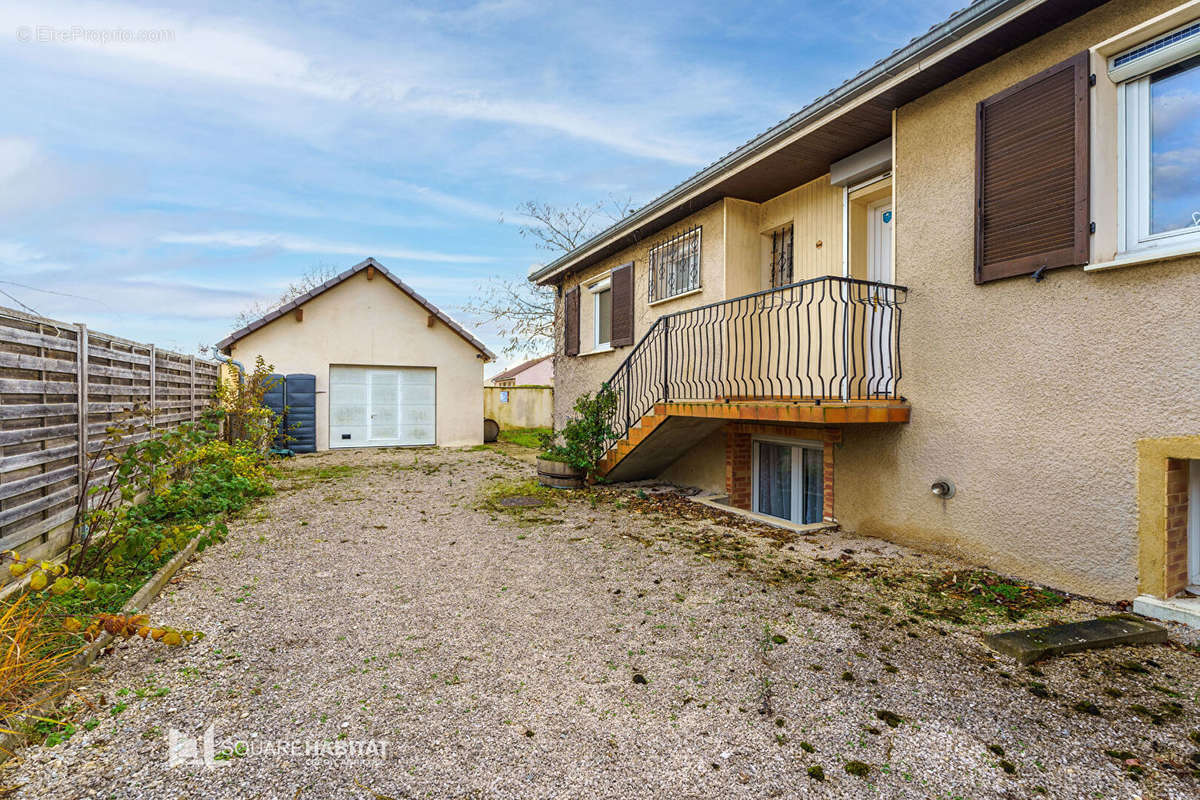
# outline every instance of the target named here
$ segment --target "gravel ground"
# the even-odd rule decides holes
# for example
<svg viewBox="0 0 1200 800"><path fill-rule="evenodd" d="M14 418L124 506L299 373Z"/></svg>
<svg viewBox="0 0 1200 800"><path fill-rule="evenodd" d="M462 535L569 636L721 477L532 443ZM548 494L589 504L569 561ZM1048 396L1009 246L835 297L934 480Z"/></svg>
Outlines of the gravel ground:
<svg viewBox="0 0 1200 800"><path fill-rule="evenodd" d="M978 636L1009 623L972 607L963 624L919 611L927 578L964 565L847 534L789 535L692 504L635 490L557 494L548 507L508 509L480 505L480 492L500 481L532 477L528 463L495 451L379 450L301 457L285 466L276 494L242 514L226 543L209 549L182 571L150 609L157 621L206 631L207 638L188 648L168 649L133 640L101 660L75 700L75 736L55 747L27 747L0 777L15 797L288 798L768 798L783 797L980 798L1196 798L1200 721L1196 717L1200 660L1185 643L1077 654L1025 669L990 653ZM211 724L219 757L235 741L249 742L249 751L204 765L168 765L169 731L199 738ZM1113 609L1078 599L1022 620L1076 619Z"/></svg>

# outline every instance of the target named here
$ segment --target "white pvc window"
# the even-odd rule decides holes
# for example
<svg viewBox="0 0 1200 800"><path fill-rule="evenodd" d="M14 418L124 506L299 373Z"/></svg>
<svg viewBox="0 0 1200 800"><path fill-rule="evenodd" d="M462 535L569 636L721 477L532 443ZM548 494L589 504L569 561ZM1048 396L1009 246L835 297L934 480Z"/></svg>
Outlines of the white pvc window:
<svg viewBox="0 0 1200 800"><path fill-rule="evenodd" d="M609 278L589 287L593 300L593 346L595 350L606 349L611 346L612 304L611 279Z"/></svg>
<svg viewBox="0 0 1200 800"><path fill-rule="evenodd" d="M1194 245L1200 247L1200 28L1194 23L1111 59L1109 76L1122 81L1118 87L1119 186L1119 247L1124 252L1160 247L1176 248Z"/></svg>
<svg viewBox="0 0 1200 800"><path fill-rule="evenodd" d="M823 447L820 443L755 437L752 442L752 511L804 524L821 522L823 514Z"/></svg>

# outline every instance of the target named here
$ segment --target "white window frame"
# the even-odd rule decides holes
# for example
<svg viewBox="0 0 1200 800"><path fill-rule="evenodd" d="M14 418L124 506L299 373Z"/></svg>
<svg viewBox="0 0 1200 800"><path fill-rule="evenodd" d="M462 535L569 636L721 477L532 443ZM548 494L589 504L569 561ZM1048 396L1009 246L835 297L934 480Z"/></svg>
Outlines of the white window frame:
<svg viewBox="0 0 1200 800"><path fill-rule="evenodd" d="M788 446L792 447L792 471L791 506L793 517L798 516L803 520L803 460L802 449L816 450L822 458L822 468L824 468L824 443L820 441L782 437L760 436L751 436L751 472L752 476L751 499L751 512L772 516L759 510L759 469L760 463L759 444L763 443ZM824 521L824 493L822 493L821 521ZM792 518L787 520L795 524L807 524Z"/></svg>
<svg viewBox="0 0 1200 800"><path fill-rule="evenodd" d="M1117 81L1118 185L1118 253L1123 254L1166 248L1174 250L1193 247L1200 248L1200 225L1155 234L1150 231L1151 164L1150 82L1154 74L1200 53L1200 36L1192 40L1155 52L1118 66L1117 62L1124 55L1137 48L1131 48L1109 59L1109 76Z"/></svg>
<svg viewBox="0 0 1200 800"><path fill-rule="evenodd" d="M592 313L593 352L600 352L611 350L611 322L611 291L612 285L610 276L587 287L593 298ZM600 337L600 295L606 291L610 292L610 323L609 327L610 337L609 341L601 342Z"/></svg>

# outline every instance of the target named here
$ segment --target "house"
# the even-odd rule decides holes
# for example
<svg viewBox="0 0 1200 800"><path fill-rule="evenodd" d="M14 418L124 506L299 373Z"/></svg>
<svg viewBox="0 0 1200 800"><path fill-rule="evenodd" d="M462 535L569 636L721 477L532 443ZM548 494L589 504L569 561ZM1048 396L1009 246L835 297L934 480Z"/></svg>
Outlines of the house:
<svg viewBox="0 0 1200 800"><path fill-rule="evenodd" d="M433 445L456 446L483 442L482 395L483 364L495 358L485 345L374 259L369 258L227 337L216 345L220 352L244 364L252 364L259 355L279 373L307 373L315 376L315 449L373 446Z"/></svg>
<svg viewBox="0 0 1200 800"><path fill-rule="evenodd" d="M980 0L529 277L558 291L555 419L560 425L579 394L608 383L619 396L614 436L600 469L612 480L658 476L718 493L729 506L803 525L833 520L850 530L956 554L1012 575L1112 601L1140 596L1136 609L1160 615L1194 615L1197 602L1179 598L1200 582L1200 200L1200 3L1157 0Z"/></svg>
<svg viewBox="0 0 1200 800"><path fill-rule="evenodd" d="M554 378L554 372L553 353L526 361L519 365L504 371L492 377L487 383L491 386L510 386L522 385L553 386Z"/></svg>

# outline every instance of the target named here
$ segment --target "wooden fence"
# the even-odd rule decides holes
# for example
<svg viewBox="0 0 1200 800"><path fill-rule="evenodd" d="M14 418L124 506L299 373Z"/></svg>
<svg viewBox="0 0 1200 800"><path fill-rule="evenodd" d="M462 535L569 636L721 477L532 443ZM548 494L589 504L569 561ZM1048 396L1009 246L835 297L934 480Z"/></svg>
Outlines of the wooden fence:
<svg viewBox="0 0 1200 800"><path fill-rule="evenodd" d="M173 352L65 323L0 308L0 550L15 549L33 558L53 558L69 544L74 513L90 459L102 445L114 421L134 407L143 412L123 422L134 426L128 442L143 440L180 423L194 420L212 401L219 375L217 362ZM0 576L0 585L9 579L6 570Z"/></svg>

